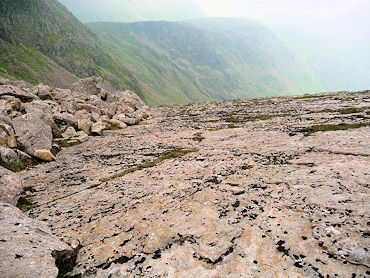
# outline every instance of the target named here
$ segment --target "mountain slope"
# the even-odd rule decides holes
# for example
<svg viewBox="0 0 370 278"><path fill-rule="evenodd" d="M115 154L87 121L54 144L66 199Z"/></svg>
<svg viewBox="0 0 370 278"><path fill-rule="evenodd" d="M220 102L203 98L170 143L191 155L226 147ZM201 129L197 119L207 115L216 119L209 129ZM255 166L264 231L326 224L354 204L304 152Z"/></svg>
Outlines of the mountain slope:
<svg viewBox="0 0 370 278"><path fill-rule="evenodd" d="M163 0L158 0L154 1L150 0L77 0L58 0L64 5L80 20L83 22L98 22L102 21L123 22L158 20L167 20L178 21L205 16L204 12L199 8L195 1Z"/></svg>
<svg viewBox="0 0 370 278"><path fill-rule="evenodd" d="M13 45L0 39L0 76L12 79L23 80L31 84L41 83L64 87L66 88L78 80L78 77L58 65L48 57L37 50L26 46L22 44L14 47Z"/></svg>
<svg viewBox="0 0 370 278"><path fill-rule="evenodd" d="M185 103L191 101L199 101L257 96L267 96L316 91L321 89L312 74L288 51L277 41L272 33L260 26L252 22L238 19L207 19L188 23L164 22L108 23L92 23L88 25L109 48L112 53L125 63L151 98L157 98L158 103ZM217 28L217 24L222 25L226 22L240 27L233 31ZM208 28L213 24L215 28Z"/></svg>
<svg viewBox="0 0 370 278"><path fill-rule="evenodd" d="M122 65L117 63L111 53L105 50L103 45L93 33L76 19L65 7L55 0L19 0L15 1L7 0L1 0L0 27L0 38L15 47L23 44L26 47L39 51L50 58L63 68L80 77L84 77L100 74L113 85L118 88L130 88L140 93L140 90L135 79L130 74L128 70ZM35 74L33 78L35 82L39 80ZM8 48L4 43L1 48Z"/></svg>

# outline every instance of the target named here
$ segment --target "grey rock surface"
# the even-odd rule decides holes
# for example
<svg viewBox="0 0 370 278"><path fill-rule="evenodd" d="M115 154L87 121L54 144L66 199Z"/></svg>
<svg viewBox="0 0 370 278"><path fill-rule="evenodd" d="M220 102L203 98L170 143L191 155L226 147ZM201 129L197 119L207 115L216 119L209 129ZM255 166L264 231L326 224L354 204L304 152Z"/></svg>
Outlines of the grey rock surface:
<svg viewBox="0 0 370 278"><path fill-rule="evenodd" d="M370 216L369 187L370 143L369 112L370 91L356 93L338 93L306 98L286 97L240 100L165 107L151 109L152 116L138 125L115 131L106 131L102 137L94 137L79 145L61 150L55 161L21 173L24 185L35 189L29 196L34 205L27 215L50 224L51 232L66 242L78 241L80 245L76 265L70 274L85 277L313 277L369 277L369 220Z"/></svg>
<svg viewBox="0 0 370 278"><path fill-rule="evenodd" d="M16 205L22 191L22 182L20 176L16 173L14 173L0 166L0 202L7 203L12 205Z"/></svg>
<svg viewBox="0 0 370 278"><path fill-rule="evenodd" d="M21 148L23 150L30 155L33 155L36 150L43 149L50 150L52 145L53 136L51 127L44 122L37 114L28 114L30 113L14 118L12 123L17 137L17 141Z"/></svg>
<svg viewBox="0 0 370 278"><path fill-rule="evenodd" d="M61 255L74 257L74 251L71 247L59 240L57 237L53 236L50 230L45 223L29 218L17 208L8 204L0 203L0 277L10 277L14 278L29 277L57 277L58 273L58 269L56 266L56 259L60 259Z"/></svg>
<svg viewBox="0 0 370 278"><path fill-rule="evenodd" d="M11 96L15 97L19 99L23 102L29 102L34 100L35 99L35 95L31 94L31 93L20 88L12 85L2 85L0 88L0 96Z"/></svg>
<svg viewBox="0 0 370 278"><path fill-rule="evenodd" d="M102 87L100 77L93 77L79 80L74 86L72 90L68 89L53 88L44 84L40 84L30 89L25 88L22 82L15 82L3 79L0 80L0 146L22 150L33 156L37 150L51 150L52 146L55 152L65 147L87 141L88 137L84 135L77 136L77 131L82 131L88 135L101 135L104 130L110 128L114 123L114 128L126 128L126 124L112 119L118 111L122 116L127 118L130 124L134 124L148 116L148 108L138 96L131 92L109 92ZM2 151L4 158L11 158ZM90 130L94 123L93 132ZM62 137L66 140L58 140ZM122 114L124 110L127 114ZM4 163L8 162L3 159Z"/></svg>

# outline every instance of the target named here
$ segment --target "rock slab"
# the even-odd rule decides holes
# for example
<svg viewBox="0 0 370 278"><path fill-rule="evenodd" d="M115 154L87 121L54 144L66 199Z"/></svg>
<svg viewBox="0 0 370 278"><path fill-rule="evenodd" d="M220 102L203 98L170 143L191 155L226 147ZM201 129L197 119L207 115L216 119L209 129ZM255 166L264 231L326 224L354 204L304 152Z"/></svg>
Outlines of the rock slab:
<svg viewBox="0 0 370 278"><path fill-rule="evenodd" d="M59 263L59 259L69 253L70 255L74 253L73 249L66 244L60 241L57 237L53 236L50 230L45 223L29 218L18 209L8 204L0 203L0 277L12 277L16 278L27 277L57 277L59 271L56 265L56 259Z"/></svg>

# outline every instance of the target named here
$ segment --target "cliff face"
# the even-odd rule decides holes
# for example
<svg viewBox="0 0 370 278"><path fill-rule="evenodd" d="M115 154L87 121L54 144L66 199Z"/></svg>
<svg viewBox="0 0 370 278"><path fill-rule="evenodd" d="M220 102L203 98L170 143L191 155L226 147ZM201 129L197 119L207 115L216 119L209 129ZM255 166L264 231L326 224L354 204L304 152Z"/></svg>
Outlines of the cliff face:
<svg viewBox="0 0 370 278"><path fill-rule="evenodd" d="M284 97L205 103L151 109L152 116L139 125L116 131L108 131L77 146L63 149L57 156L55 161L20 173L24 188L28 188L27 197L32 204L27 216L47 222L54 234L64 242L75 246L78 253L76 263L70 275L80 274L84 277L163 277L355 277L369 276L370 258L368 247L369 192L368 185L368 170L370 150L369 109L370 91L355 93L341 93L303 97Z"/></svg>
<svg viewBox="0 0 370 278"><path fill-rule="evenodd" d="M133 78L123 64L118 64L112 54L105 49L101 41L85 26L80 22L61 4L55 0L21 0L17 1L1 0L0 17L0 53L13 53L1 57L1 68L5 73L0 74L23 79L31 83L41 82L44 72L50 72L56 63L61 68L56 71L55 75L62 74L67 71L79 77L86 77L101 74L110 85L120 89L133 89L140 94L140 89ZM30 51L38 62L28 61L26 55L21 55L13 49L22 45ZM56 77L50 77L48 81L54 81L53 85L62 85ZM37 71L29 70L31 66L41 69ZM54 63L49 64L47 58L51 59ZM13 70L16 66L19 70ZM19 66L24 63L24 67ZM28 74L23 73L27 70Z"/></svg>

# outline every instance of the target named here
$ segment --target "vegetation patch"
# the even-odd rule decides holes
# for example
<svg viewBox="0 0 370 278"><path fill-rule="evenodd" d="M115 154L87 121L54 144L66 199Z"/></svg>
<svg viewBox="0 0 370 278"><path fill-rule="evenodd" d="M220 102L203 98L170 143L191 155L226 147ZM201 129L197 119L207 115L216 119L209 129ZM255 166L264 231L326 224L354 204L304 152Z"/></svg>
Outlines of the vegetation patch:
<svg viewBox="0 0 370 278"><path fill-rule="evenodd" d="M0 160L0 166L1 166L13 172L18 172L26 169L32 166L34 166L40 164L42 161L34 157L30 157L32 158L24 159L20 159L19 163L15 164L9 163L3 162L5 161Z"/></svg>
<svg viewBox="0 0 370 278"><path fill-rule="evenodd" d="M316 165L314 163L304 162L300 162L302 163L297 163L296 165L309 167L313 167Z"/></svg>
<svg viewBox="0 0 370 278"><path fill-rule="evenodd" d="M199 132L195 134L193 138L194 141L200 142L204 140L206 138L204 137L203 136L201 132Z"/></svg>
<svg viewBox="0 0 370 278"><path fill-rule="evenodd" d="M347 114L352 114L361 113L365 111L369 107L359 108L351 107L353 108L335 109L337 110L330 109L326 109L318 111L314 111L310 112L310 114L319 113L339 113L344 115Z"/></svg>
<svg viewBox="0 0 370 278"><path fill-rule="evenodd" d="M354 129L363 127L370 126L370 123L364 123L350 124L342 123L337 125L333 124L316 125L309 127L304 128L299 131L305 134L305 136L308 136L314 133L321 131L325 132L328 131L332 131L343 130Z"/></svg>
<svg viewBox="0 0 370 278"><path fill-rule="evenodd" d="M242 170L248 170L254 168L254 165L244 165L240 168L242 168Z"/></svg>
<svg viewBox="0 0 370 278"><path fill-rule="evenodd" d="M351 114L360 113L364 112L366 108L347 108L345 109L341 109L337 111L341 114Z"/></svg>
<svg viewBox="0 0 370 278"><path fill-rule="evenodd" d="M229 128L237 128L237 125L236 125L232 123L233 124L229 124L228 127Z"/></svg>
<svg viewBox="0 0 370 278"><path fill-rule="evenodd" d="M187 149L179 148L174 150L173 150L166 153L161 156L150 162L147 162L135 167L127 169L112 176L107 178L101 179L102 182L105 182L119 178L131 173L144 169L153 167L165 160L176 158L184 156L189 153L196 152L199 150L195 149Z"/></svg>
<svg viewBox="0 0 370 278"><path fill-rule="evenodd" d="M18 200L18 202L16 206L18 208L24 212L25 212L32 208L32 203L28 198L21 196Z"/></svg>
<svg viewBox="0 0 370 278"><path fill-rule="evenodd" d="M82 143L77 140L72 140L65 139L61 140L55 140L55 143L59 145L59 147L64 148L75 146L80 144Z"/></svg>
<svg viewBox="0 0 370 278"><path fill-rule="evenodd" d="M222 182L218 180L217 177L213 177L212 179L209 179L205 181L208 182L216 184L220 184Z"/></svg>
<svg viewBox="0 0 370 278"><path fill-rule="evenodd" d="M107 130L118 130L122 128L116 123L108 122L109 128L108 126Z"/></svg>
<svg viewBox="0 0 370 278"><path fill-rule="evenodd" d="M243 122L243 120L234 116L236 115L232 113L228 113L224 119L224 121L231 123L236 123Z"/></svg>
<svg viewBox="0 0 370 278"><path fill-rule="evenodd" d="M305 95L303 96L294 98L297 100L306 99L320 98L324 98L328 96L326 95Z"/></svg>

